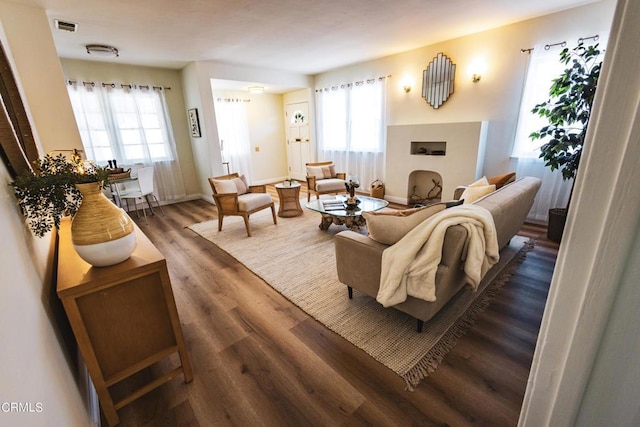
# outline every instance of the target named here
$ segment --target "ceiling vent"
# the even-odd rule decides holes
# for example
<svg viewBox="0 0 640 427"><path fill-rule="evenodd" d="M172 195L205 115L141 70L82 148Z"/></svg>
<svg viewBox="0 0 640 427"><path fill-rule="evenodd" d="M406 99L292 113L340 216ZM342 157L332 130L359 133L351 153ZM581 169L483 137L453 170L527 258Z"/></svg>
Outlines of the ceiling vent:
<svg viewBox="0 0 640 427"><path fill-rule="evenodd" d="M69 32L73 32L72 33L77 31L78 24L70 22L58 20L59 19L55 19L54 21L55 23L55 27L60 30Z"/></svg>

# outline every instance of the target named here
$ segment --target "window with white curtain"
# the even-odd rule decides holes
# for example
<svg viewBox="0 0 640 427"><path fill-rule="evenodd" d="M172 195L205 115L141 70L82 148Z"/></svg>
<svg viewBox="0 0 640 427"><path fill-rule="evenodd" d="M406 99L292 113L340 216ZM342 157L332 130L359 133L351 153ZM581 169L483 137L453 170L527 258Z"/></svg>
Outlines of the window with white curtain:
<svg viewBox="0 0 640 427"><path fill-rule="evenodd" d="M154 167L154 176L158 198L162 200L175 200L186 196L182 174L176 154L174 139L163 88L146 86L76 82L70 81L68 91L87 159L88 158L103 166L110 160L116 159L119 165L141 165Z"/></svg>
<svg viewBox="0 0 640 427"><path fill-rule="evenodd" d="M533 140L528 136L533 132L538 131L546 124L544 119L531 112L535 105L547 100L549 96L549 91L553 79L559 76L564 68L564 64L560 63L560 48L547 49L542 45L537 45L529 55L527 70L518 119L512 154L515 161L515 169L517 177L531 176L541 178L542 184L527 218L530 221L543 223L547 221L549 209L566 207L573 181L564 181L560 170L553 171L544 164L544 160L539 158L540 148L546 141L541 139Z"/></svg>
<svg viewBox="0 0 640 427"><path fill-rule="evenodd" d="M334 162L337 170L358 176L363 188L377 179L384 179L384 158L386 142L386 78L379 78L326 89L317 90L318 146L319 160Z"/></svg>
<svg viewBox="0 0 640 427"><path fill-rule="evenodd" d="M220 140L221 153L223 162L228 162L230 172L234 172L245 176L248 182L252 183L251 150L247 106L248 100L228 98L215 98L215 111L218 133Z"/></svg>

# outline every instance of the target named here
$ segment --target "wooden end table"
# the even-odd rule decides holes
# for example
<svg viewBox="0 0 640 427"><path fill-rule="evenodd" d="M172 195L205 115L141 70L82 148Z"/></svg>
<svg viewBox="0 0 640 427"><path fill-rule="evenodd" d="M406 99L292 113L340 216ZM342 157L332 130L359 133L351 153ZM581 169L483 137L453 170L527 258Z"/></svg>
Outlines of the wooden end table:
<svg viewBox="0 0 640 427"><path fill-rule="evenodd" d="M275 187L277 191L279 199L279 205L278 216L283 217L293 217L302 215L303 213L299 200L299 196L301 184L296 182L290 185L282 183L276 184Z"/></svg>

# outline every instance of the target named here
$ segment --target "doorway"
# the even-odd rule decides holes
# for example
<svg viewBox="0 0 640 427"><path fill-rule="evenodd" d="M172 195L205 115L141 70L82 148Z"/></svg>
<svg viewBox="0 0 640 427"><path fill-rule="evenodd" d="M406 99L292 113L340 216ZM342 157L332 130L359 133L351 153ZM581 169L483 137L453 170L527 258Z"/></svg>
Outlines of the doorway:
<svg viewBox="0 0 640 427"><path fill-rule="evenodd" d="M312 162L309 123L309 102L296 102L298 103L287 104L285 111L287 147L288 153L288 168L290 177L294 179L304 181L306 178L306 163Z"/></svg>

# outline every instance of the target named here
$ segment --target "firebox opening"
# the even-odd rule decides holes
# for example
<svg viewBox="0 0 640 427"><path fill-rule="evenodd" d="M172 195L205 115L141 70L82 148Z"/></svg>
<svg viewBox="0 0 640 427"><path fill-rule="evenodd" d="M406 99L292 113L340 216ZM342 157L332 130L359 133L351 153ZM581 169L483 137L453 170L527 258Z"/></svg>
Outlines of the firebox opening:
<svg viewBox="0 0 640 427"><path fill-rule="evenodd" d="M408 184L408 203L413 206L417 204L422 205L426 205L440 202L442 198L442 185L443 183L442 176L438 173L434 171L417 170L410 173Z"/></svg>

